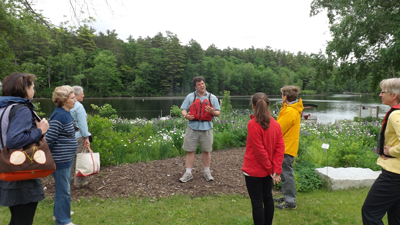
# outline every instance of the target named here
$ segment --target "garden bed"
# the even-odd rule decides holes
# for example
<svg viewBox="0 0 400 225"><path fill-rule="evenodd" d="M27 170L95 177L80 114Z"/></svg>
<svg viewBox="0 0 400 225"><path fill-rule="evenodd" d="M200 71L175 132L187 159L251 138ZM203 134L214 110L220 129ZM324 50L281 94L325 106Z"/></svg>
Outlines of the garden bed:
<svg viewBox="0 0 400 225"><path fill-rule="evenodd" d="M100 175L89 176L89 185L81 188L76 188L71 184L71 193L72 199L87 198L113 198L133 196L142 197L152 197L156 198L165 197L169 197L177 194L201 197L205 195L238 194L243 195L247 195L247 191L243 174L241 170L245 148L237 148L229 150L222 150L213 152L212 157L211 170L214 177L215 181L207 182L203 177L204 170L201 159L201 154L197 154L193 171L194 179L185 184L178 181L185 171L185 157L180 157L154 161L103 167L102 166ZM42 179L46 196L54 196L54 181L52 176Z"/></svg>

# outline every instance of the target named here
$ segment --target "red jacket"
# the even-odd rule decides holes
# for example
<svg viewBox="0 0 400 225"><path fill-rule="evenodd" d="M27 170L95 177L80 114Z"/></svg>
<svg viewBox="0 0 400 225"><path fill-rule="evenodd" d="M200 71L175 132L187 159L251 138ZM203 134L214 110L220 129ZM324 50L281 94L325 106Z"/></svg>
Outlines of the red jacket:
<svg viewBox="0 0 400 225"><path fill-rule="evenodd" d="M282 167L281 167L283 160L285 148L284 142L282 136L282 132L279 124L271 117L270 125L267 130L263 130L260 124L255 121L255 119L251 119L248 124L248 130L246 148L242 170L244 172L253 177L265 177L274 173L281 174L282 172Z"/></svg>

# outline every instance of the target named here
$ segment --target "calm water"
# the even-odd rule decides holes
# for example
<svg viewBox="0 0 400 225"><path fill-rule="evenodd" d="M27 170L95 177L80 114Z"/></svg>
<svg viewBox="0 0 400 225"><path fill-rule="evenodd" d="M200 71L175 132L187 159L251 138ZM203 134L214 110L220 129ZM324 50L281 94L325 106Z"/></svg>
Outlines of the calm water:
<svg viewBox="0 0 400 225"><path fill-rule="evenodd" d="M304 113L317 116L318 122L328 123L340 119L351 119L359 114L360 105L367 106L379 106L379 117L383 117L389 107L382 104L380 98L375 98L371 95L355 95L333 94L335 95L313 96L301 96L304 104L309 103L318 105L318 108L305 109ZM162 97L158 98L142 97L144 98L136 97L134 98L85 98L82 103L85 107L88 113L93 113L90 103L101 106L107 103L117 110L119 116L126 118L145 118L149 119L169 115L172 104L180 107L185 97ZM239 97L231 97L231 103L234 109L250 109L250 96L243 96ZM34 102L40 102L41 110L49 117L55 107L50 99L35 99ZM281 100L280 96L270 96L271 105ZM370 109L362 110L362 117L370 116ZM376 115L376 109L374 108L371 114ZM276 110L276 107L272 107L271 110Z"/></svg>

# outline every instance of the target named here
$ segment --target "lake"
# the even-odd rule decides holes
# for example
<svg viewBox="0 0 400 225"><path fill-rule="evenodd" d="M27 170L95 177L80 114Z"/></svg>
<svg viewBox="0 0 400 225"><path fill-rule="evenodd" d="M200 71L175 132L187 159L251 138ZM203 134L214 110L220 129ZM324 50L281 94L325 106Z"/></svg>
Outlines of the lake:
<svg viewBox="0 0 400 225"><path fill-rule="evenodd" d="M371 107L379 106L379 117L383 117L389 108L381 103L381 99L368 94L358 95L334 94L329 95L311 96L300 96L303 100L303 104L315 104L319 107L304 110L305 115L309 113L317 117L318 122L327 123L331 123L336 120L345 119L351 119L359 115L360 105ZM185 97L133 97L131 98L86 98L81 102L84 106L88 113L97 113L89 106L93 104L101 106L107 103L117 110L119 116L132 119L137 118L145 118L149 119L163 116L170 115L171 106L176 105L180 107ZM250 96L231 96L231 104L234 109L250 109ZM55 107L51 99L45 99L37 98L34 102L40 102L41 111L45 113L47 118L52 113ZM270 96L271 106L271 111L280 109L272 105L281 100L281 96ZM370 109L361 110L361 117L370 116ZM375 107L372 111L372 115L376 115ZM218 96L219 99L224 96Z"/></svg>

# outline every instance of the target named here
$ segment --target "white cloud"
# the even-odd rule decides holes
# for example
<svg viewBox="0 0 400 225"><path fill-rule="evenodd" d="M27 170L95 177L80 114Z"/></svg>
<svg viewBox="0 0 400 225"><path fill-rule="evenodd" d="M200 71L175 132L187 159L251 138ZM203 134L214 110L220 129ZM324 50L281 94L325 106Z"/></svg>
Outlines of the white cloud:
<svg viewBox="0 0 400 225"><path fill-rule="evenodd" d="M316 53L320 50L325 51L326 41L330 39L326 14L321 14L315 17L309 17L311 0L281 0L277 1L265 0L240 1L234 0L205 0L201 1L173 0L124 1L118 0L108 1L114 12L113 16L103 0L99 0L96 4L96 15L92 15L98 20L94 23L94 27L97 31L116 30L119 38L125 40L131 34L133 38L144 37L152 37L161 31L165 36L165 31L170 31L177 35L183 45L193 39L200 43L203 49L214 43L220 50L227 47L243 49L252 47L261 48L269 46L273 49L285 50L296 53L300 51L310 53ZM44 9L43 14L55 24L66 20L61 16L70 14L70 7L67 0L52 1L48 0L43 0L43 4L38 4L36 8Z"/></svg>

